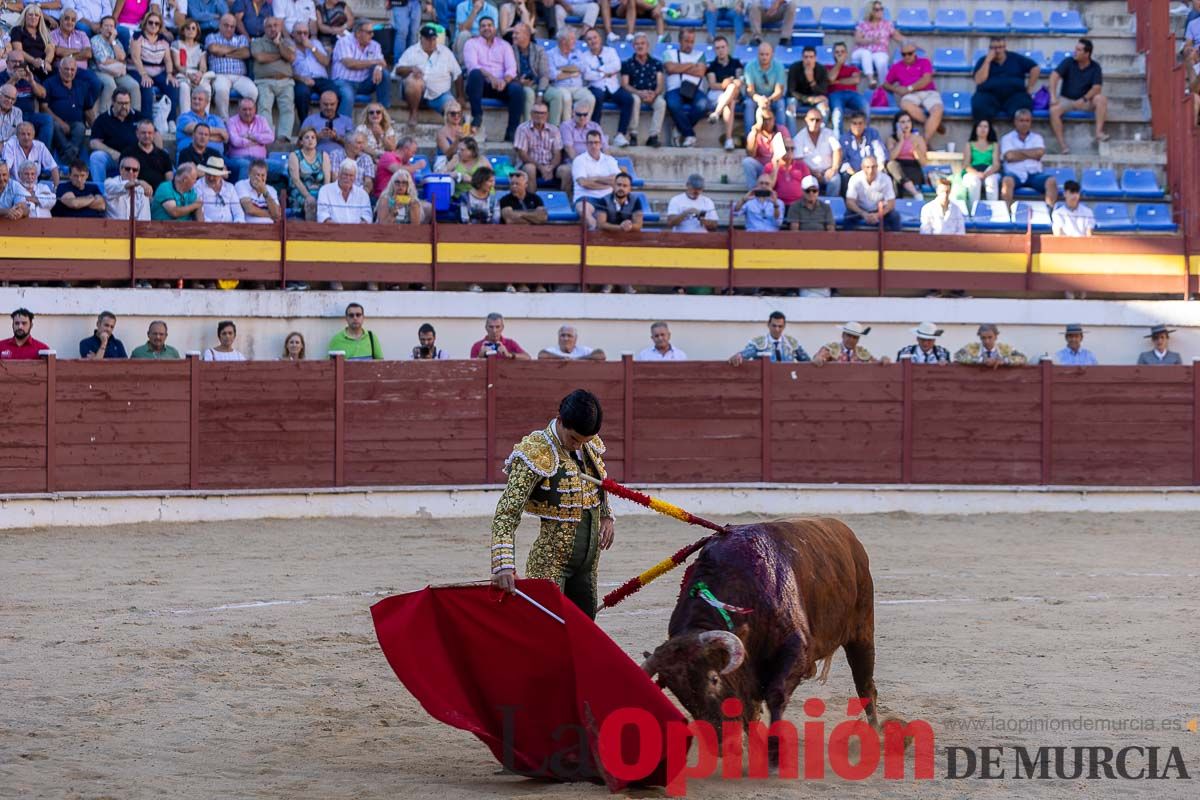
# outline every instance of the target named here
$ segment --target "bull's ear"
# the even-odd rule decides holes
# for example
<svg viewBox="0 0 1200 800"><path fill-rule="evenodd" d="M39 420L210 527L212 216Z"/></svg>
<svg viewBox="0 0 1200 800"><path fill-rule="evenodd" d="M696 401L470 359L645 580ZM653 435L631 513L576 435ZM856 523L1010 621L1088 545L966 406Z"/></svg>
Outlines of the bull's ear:
<svg viewBox="0 0 1200 800"><path fill-rule="evenodd" d="M652 654L648 651L643 651L642 655L644 659L648 660L651 656Z"/></svg>

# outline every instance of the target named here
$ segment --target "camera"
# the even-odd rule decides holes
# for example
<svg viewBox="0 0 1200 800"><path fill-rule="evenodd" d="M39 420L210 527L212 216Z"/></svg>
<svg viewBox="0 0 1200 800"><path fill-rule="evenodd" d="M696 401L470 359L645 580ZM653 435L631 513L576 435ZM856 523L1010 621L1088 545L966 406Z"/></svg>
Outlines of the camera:
<svg viewBox="0 0 1200 800"><path fill-rule="evenodd" d="M754 189L754 196L761 198L768 198L771 194L770 190L764 189Z"/></svg>

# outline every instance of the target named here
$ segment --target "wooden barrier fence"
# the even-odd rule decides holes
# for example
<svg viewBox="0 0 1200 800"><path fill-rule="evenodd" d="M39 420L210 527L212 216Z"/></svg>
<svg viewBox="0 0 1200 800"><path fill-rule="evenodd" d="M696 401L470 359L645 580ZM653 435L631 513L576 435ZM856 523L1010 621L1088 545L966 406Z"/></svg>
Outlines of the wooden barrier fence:
<svg viewBox="0 0 1200 800"><path fill-rule="evenodd" d="M469 485L502 483L501 465L516 440L553 417L561 396L580 386L597 393L605 411L603 432L611 475L625 482L682 483L795 482L869 484L1016 484L1168 486L1200 485L1200 369L1192 367L1034 367L988 370L971 367L900 364L866 366L706 362L640 363L629 358L609 363L484 361L264 362L59 361L52 356L36 362L0 361L0 410L10 422L0 432L0 493L410 485Z"/></svg>

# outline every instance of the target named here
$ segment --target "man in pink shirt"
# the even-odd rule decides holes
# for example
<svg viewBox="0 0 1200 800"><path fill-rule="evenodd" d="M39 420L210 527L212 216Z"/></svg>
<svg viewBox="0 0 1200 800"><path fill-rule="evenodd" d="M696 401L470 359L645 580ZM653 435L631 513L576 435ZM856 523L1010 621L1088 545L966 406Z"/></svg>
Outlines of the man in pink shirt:
<svg viewBox="0 0 1200 800"><path fill-rule="evenodd" d="M479 22L480 35L467 41L462 52L467 77L466 89L472 116L472 125L476 133L483 123L482 98L489 97L505 101L508 111L508 119L504 141L512 142L517 128L524 113L525 95L522 85L516 80L517 72L516 58L511 45L496 36L496 29L492 20L485 18Z"/></svg>
<svg viewBox="0 0 1200 800"><path fill-rule="evenodd" d="M230 119L227 124L229 140L225 156L227 163L234 175L234 181L246 178L250 162L257 159L265 160L267 156L266 145L271 144L275 141L275 135L267 119L256 113L256 100L244 97L239 100L237 116Z"/></svg>
<svg viewBox="0 0 1200 800"><path fill-rule="evenodd" d="M916 44L906 40L901 47L902 58L889 69L882 87L899 98L901 108L911 116L915 123L925 123L925 140L931 143L934 136L945 132L942 123L944 109L942 100L933 79L933 66L927 58L918 57Z"/></svg>

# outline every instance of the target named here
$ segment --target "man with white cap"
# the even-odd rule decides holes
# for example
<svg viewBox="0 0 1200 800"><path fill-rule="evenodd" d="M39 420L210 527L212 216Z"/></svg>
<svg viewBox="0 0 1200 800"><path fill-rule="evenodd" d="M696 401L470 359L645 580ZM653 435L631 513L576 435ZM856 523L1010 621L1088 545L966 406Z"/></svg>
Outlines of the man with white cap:
<svg viewBox="0 0 1200 800"><path fill-rule="evenodd" d="M951 360L951 353L945 348L936 344L937 339L944 333L944 329L938 328L933 322L923 322L918 327L911 329L917 338L916 344L909 345L901 349L896 356L898 361L907 357L917 364L949 364Z"/></svg>
<svg viewBox="0 0 1200 800"><path fill-rule="evenodd" d="M1026 356L1008 344L998 342L998 327L990 323L980 324L977 333L980 341L969 343L955 353L954 363L987 366L994 369L1003 366L1021 366L1027 363Z"/></svg>
<svg viewBox="0 0 1200 800"><path fill-rule="evenodd" d="M868 326L864 326L860 323L851 321L840 327L842 341L828 343L819 349L813 358L813 362L819 365L827 362L850 363L889 363L888 358L877 359L864 347L858 345L860 338L869 334L872 329Z"/></svg>
<svg viewBox="0 0 1200 800"><path fill-rule="evenodd" d="M203 205L203 217L205 222L245 223L246 219L235 187L225 179L229 176L223 157L214 156L207 159L206 163L198 166L197 170L204 176L204 181L197 186L197 194Z"/></svg>
<svg viewBox="0 0 1200 800"><path fill-rule="evenodd" d="M835 231L835 219L829 204L821 200L819 184L816 178L810 175L803 178L801 182L803 197L800 201L793 203L788 209L786 217L791 231L830 232Z"/></svg>
<svg viewBox="0 0 1200 800"><path fill-rule="evenodd" d="M1169 337L1176 329L1170 329L1165 325L1155 325L1146 337L1152 340L1155 349L1141 353L1137 361L1137 365L1182 365L1182 360L1180 354L1169 350Z"/></svg>
<svg viewBox="0 0 1200 800"><path fill-rule="evenodd" d="M1066 346L1058 351L1054 356L1054 363L1065 366L1094 366L1098 364L1098 360L1090 350L1085 349L1081 346L1085 332L1081 324L1067 324L1064 333L1066 341Z"/></svg>

